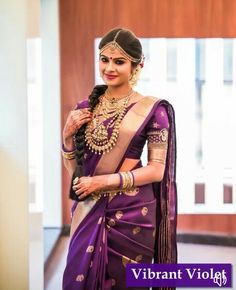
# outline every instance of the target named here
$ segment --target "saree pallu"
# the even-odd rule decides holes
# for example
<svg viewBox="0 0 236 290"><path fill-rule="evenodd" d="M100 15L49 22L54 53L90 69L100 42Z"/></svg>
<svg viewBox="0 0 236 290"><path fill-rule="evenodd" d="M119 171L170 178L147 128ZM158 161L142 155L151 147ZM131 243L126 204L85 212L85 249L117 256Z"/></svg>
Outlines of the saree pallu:
<svg viewBox="0 0 236 290"><path fill-rule="evenodd" d="M72 228L66 266L63 278L63 290L127 290L125 283L125 268L128 263L152 263L153 259L155 263L176 263L176 197L175 174L175 133L173 109L168 102L146 97L133 106L127 113L122 122L120 133L116 146L107 154L95 158L91 152L86 152L91 157L86 159L85 172L91 175L108 174L118 172L122 165L132 144L135 135L143 129L159 104L166 106L170 123L170 136L168 140L168 149L166 167L162 182L143 185L130 192L124 192L111 198L105 196L97 201L90 199L80 202L75 202L72 208ZM131 170L143 166L140 162ZM131 288L144 290L150 288ZM127 122L133 120L134 115L136 122ZM173 288L158 288L162 289L175 289Z"/></svg>

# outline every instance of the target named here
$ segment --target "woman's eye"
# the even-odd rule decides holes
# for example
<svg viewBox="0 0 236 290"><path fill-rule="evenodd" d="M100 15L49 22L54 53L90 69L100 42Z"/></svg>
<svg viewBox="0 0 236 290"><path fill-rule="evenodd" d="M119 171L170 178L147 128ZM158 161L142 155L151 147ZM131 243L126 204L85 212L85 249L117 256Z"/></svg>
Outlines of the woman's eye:
<svg viewBox="0 0 236 290"><path fill-rule="evenodd" d="M118 60L117 59L116 64L120 65L124 64L124 61L120 60Z"/></svg>
<svg viewBox="0 0 236 290"><path fill-rule="evenodd" d="M103 57L99 59L103 62L105 62L109 61L105 58Z"/></svg>

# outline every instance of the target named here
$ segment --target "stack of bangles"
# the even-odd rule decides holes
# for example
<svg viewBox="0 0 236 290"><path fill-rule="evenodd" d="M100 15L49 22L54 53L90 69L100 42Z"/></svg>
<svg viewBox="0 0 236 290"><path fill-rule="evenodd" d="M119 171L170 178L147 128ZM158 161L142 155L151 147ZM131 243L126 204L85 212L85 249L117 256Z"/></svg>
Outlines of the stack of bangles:
<svg viewBox="0 0 236 290"><path fill-rule="evenodd" d="M121 195L124 192L131 192L138 189L135 189L135 184L134 186L135 181L133 172L132 171L129 171L125 172L120 172L116 173L118 174L120 178L119 189L117 190L104 190L98 191L91 193L91 198L95 200L99 200L100 198L110 196L108 197L113 197L117 195Z"/></svg>
<svg viewBox="0 0 236 290"><path fill-rule="evenodd" d="M63 157L68 160L72 160L75 159L75 154L76 150L74 150L70 151L65 148L64 143L62 146L62 151L61 149L62 155Z"/></svg>
<svg viewBox="0 0 236 290"><path fill-rule="evenodd" d="M127 171L125 172L118 172L119 178L120 176L120 181L119 188L123 190L129 190L133 189L135 180L134 179L134 175L132 171Z"/></svg>

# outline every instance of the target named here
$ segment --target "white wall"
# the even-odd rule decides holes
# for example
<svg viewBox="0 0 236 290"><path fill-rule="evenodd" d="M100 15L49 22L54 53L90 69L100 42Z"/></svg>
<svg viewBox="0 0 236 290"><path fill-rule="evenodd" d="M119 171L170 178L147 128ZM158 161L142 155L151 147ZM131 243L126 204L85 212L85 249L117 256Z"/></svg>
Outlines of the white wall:
<svg viewBox="0 0 236 290"><path fill-rule="evenodd" d="M44 182L43 186L44 196L44 200L43 225L46 227L60 227L62 223L61 214L62 216L61 203L61 158L60 154L61 138L61 129L60 122L61 124L60 89L59 56L59 29L58 0L41 0L41 26L42 48L42 70L43 92L43 140L44 153L43 178Z"/></svg>
<svg viewBox="0 0 236 290"><path fill-rule="evenodd" d="M0 232L1 236L0 241L0 289L9 290L15 289L20 290L28 289L29 257L28 249L29 247L29 226L28 203L28 174L27 151L27 96L26 73L26 34L27 22L26 17L27 9L26 0L1 0L0 3L0 72L0 134Z"/></svg>

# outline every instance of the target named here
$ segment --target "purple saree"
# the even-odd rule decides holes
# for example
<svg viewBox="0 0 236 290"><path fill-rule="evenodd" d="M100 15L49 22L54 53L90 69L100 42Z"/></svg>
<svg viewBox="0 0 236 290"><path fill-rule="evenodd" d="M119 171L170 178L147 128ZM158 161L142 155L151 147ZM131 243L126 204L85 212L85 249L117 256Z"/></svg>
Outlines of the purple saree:
<svg viewBox="0 0 236 290"><path fill-rule="evenodd" d="M97 201L89 199L82 202L75 202L72 208L72 220L71 239L68 252L67 262L63 278L63 290L127 290L125 283L125 268L127 263L152 263L153 259L155 263L176 263L177 258L176 249L176 196L175 173L175 135L174 112L172 107L166 100L160 100L150 97L146 97L135 103L131 104L121 124L120 133L116 146L108 153L104 155L96 155L85 148L85 175L94 175L114 173L119 171L126 158L139 160L144 146L149 134L164 128L168 129L169 134L168 141L168 147L164 177L161 182L140 186L131 192L125 192L112 198L103 197ZM127 170L135 169L142 166L140 160L135 167ZM89 104L85 101L80 104L80 107L85 107ZM136 288L140 290L149 288ZM161 288L165 290L174 288Z"/></svg>

